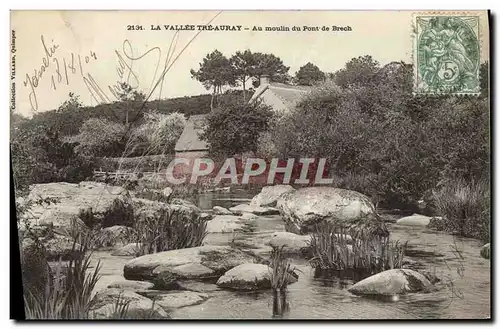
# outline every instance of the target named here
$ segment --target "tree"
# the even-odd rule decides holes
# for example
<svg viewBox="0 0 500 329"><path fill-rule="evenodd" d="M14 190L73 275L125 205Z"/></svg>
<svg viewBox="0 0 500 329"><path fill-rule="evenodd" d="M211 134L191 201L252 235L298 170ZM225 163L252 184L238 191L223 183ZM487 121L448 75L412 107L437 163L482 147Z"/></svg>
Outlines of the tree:
<svg viewBox="0 0 500 329"><path fill-rule="evenodd" d="M365 86L371 82L376 75L379 69L380 69L379 62L375 60L369 55L359 56L361 57L354 58L347 62L344 68L340 70L335 73L335 82L340 86L345 88L350 87L361 86Z"/></svg>
<svg viewBox="0 0 500 329"><path fill-rule="evenodd" d="M245 50L244 52L237 51L231 58L230 61L234 76L236 81L241 83L243 90L243 95L244 101L246 98L246 83L250 78L254 76L256 69L257 62L255 54L249 50Z"/></svg>
<svg viewBox="0 0 500 329"><path fill-rule="evenodd" d="M222 87L226 85L235 85L235 76L229 60L218 50L215 50L211 53L207 54L201 63L199 63L199 70L197 71L191 68L190 72L193 78L201 82L207 90L213 90L211 102L211 109L213 109L214 101L215 96L222 92Z"/></svg>
<svg viewBox="0 0 500 329"><path fill-rule="evenodd" d="M120 102L122 102L125 107L125 124L128 125L129 123L129 112L132 110L139 110L144 102L146 98L145 94L136 90L130 86L127 82L119 82L120 89L114 92L115 96Z"/></svg>
<svg viewBox="0 0 500 329"><path fill-rule="evenodd" d="M201 140L206 140L209 145L210 153L218 155L225 155L230 156L250 151L256 152L258 147L258 139L261 133L267 131L273 113L270 107L258 102L249 103L245 101L237 101L233 100L224 102L207 116L205 129L200 136Z"/></svg>
<svg viewBox="0 0 500 329"><path fill-rule="evenodd" d="M268 75L271 81L278 82L287 82L290 78L288 74L289 68L283 64L283 60L273 54L255 53L254 54L256 65L253 71L252 75L258 82L263 75Z"/></svg>
<svg viewBox="0 0 500 329"><path fill-rule="evenodd" d="M325 80L325 75L317 66L310 62L301 67L299 69L296 74L295 79L296 77L297 84L310 86L317 82Z"/></svg>

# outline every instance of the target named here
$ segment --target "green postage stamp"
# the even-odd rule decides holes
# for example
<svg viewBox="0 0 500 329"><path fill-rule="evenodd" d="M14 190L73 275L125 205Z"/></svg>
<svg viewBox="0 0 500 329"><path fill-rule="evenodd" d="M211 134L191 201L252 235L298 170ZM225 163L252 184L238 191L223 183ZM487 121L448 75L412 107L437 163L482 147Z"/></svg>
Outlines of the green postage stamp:
<svg viewBox="0 0 500 329"><path fill-rule="evenodd" d="M479 16L467 15L415 15L415 27L416 31L414 54L415 82L415 93L420 94L478 94L480 90L479 72L480 68L480 46Z"/></svg>

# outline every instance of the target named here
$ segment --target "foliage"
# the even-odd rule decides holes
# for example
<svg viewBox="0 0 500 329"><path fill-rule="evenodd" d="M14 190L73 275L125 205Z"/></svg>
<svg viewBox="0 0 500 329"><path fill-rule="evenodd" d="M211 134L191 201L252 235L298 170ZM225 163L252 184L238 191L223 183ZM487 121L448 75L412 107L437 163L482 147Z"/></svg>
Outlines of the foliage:
<svg viewBox="0 0 500 329"><path fill-rule="evenodd" d="M184 115L175 112L170 114L161 114L156 112L145 113L145 122L135 131L135 135L138 136L138 140L147 140L147 145L146 150L147 154L166 154L173 153L175 145L183 130L186 122Z"/></svg>
<svg viewBox="0 0 500 329"><path fill-rule="evenodd" d="M90 249L91 251L92 237L91 233L83 232L79 232L74 238L72 250L72 255L84 255L80 257L71 258L66 268L63 268L62 263L58 263L53 280L46 281L45 291L43 294L30 290L24 292L26 319L88 319L90 312L90 304L92 295L92 291L100 277L100 262L90 273L91 257Z"/></svg>
<svg viewBox="0 0 500 329"><path fill-rule="evenodd" d="M310 62L309 62L303 66L296 72L295 79L298 85L305 85L310 86L318 82L325 80L325 75L317 66Z"/></svg>
<svg viewBox="0 0 500 329"><path fill-rule="evenodd" d="M151 215L147 214L138 219L134 226L136 233L135 241L141 244L141 254L148 254L171 250L195 247L200 246L207 234L206 227L206 222L200 219L199 213L193 216L189 216L177 209L167 209L163 208Z"/></svg>
<svg viewBox="0 0 500 329"><path fill-rule="evenodd" d="M197 72L192 68L190 72L193 79L200 81L207 90L213 90L213 95L222 93L222 87L227 85L231 86L235 84L235 78L229 59L224 56L220 51L214 50L213 52L206 55L206 56L199 65L199 69ZM211 109L213 106L214 96L212 97L211 104Z"/></svg>
<svg viewBox="0 0 500 329"><path fill-rule="evenodd" d="M57 131L45 127L41 127L31 130L18 127L13 132L11 138L11 155L14 180L16 189L21 189L25 188L29 185L37 183L45 183L58 181L75 182L80 182L92 176L94 165L93 158L78 154L75 149L77 143L66 142L61 139Z"/></svg>
<svg viewBox="0 0 500 329"><path fill-rule="evenodd" d="M376 230L370 229L366 227L348 227L332 221L324 222L316 225L314 232L311 235L311 246L314 256L310 261L313 267L319 268L323 270L353 270L373 274L389 269L397 268L401 268L406 244L402 245L397 241L389 241L389 234L381 234Z"/></svg>
<svg viewBox="0 0 500 329"><path fill-rule="evenodd" d="M78 153L94 157L105 156L116 156L121 154L124 148L123 139L126 133L126 126L122 124L111 122L105 119L91 118L85 121L80 129L80 133L73 139L80 144L75 149Z"/></svg>
<svg viewBox="0 0 500 329"><path fill-rule="evenodd" d="M255 152L257 151L259 135L268 129L273 113L270 107L258 102L248 103L231 99L223 103L206 117L206 126L203 132L200 136L201 140L206 140L209 145L210 152L214 154L222 154L231 156L249 151Z"/></svg>
<svg viewBox="0 0 500 329"><path fill-rule="evenodd" d="M334 79L337 85L345 88L349 87L362 86L369 84L378 71L380 66L379 62L375 60L369 55L365 55L354 58L347 62L344 68L338 71L334 74Z"/></svg>
<svg viewBox="0 0 500 329"><path fill-rule="evenodd" d="M412 96L412 65L393 62L381 68L368 56L351 60L337 75L337 83L327 81L303 99L297 108L271 126L270 132L279 155L284 158L292 156L327 158L330 169L346 188L352 188L371 197L382 206L395 207L414 207L420 199L440 183L456 177L470 181L484 178L489 173L489 106L487 98L447 96L436 97Z"/></svg>
<svg viewBox="0 0 500 329"><path fill-rule="evenodd" d="M434 204L438 213L443 216L443 221L438 228L446 230L450 232L458 232L461 236L477 238L485 242L490 242L490 223L491 219L490 196L490 187L489 180L483 180L476 182L467 182L463 178L455 181L451 181L443 186L438 191L434 192L433 198Z"/></svg>

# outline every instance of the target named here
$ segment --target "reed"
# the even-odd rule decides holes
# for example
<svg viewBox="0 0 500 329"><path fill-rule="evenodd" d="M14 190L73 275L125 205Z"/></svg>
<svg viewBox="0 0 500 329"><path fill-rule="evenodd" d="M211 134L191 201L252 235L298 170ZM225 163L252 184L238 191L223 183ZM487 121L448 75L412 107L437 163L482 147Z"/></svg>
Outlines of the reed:
<svg viewBox="0 0 500 329"><path fill-rule="evenodd" d="M405 249L407 243L402 244L398 241L391 241L388 234L380 233L386 231L381 227L353 226L347 227L341 224L329 221L326 221L316 225L311 235L311 247L313 254L313 258L309 261L313 267L325 270L336 270L340 271L349 270L361 271L371 273L377 273L388 269L401 268ZM346 238L351 235L351 239Z"/></svg>
<svg viewBox="0 0 500 329"><path fill-rule="evenodd" d="M296 269L295 267L292 267L291 260L283 256L283 250L284 246L279 247L273 246L272 248L270 261L269 266L271 273L271 286L274 291L286 291L288 284L292 282L297 278L295 273Z"/></svg>
<svg viewBox="0 0 500 329"><path fill-rule="evenodd" d="M204 239L208 233L206 222L200 219L199 215L188 216L180 210L166 209L162 209L153 216L145 216L137 220L135 227L136 235L135 239L137 243L140 243L142 247L141 254L148 254L177 249L196 247L202 245Z"/></svg>

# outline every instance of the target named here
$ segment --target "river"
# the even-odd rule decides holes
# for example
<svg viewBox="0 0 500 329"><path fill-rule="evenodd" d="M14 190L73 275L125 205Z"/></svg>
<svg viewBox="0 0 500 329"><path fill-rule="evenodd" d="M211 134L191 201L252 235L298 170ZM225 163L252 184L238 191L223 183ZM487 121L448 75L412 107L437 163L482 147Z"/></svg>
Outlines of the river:
<svg viewBox="0 0 500 329"><path fill-rule="evenodd" d="M389 224L392 240L408 241L407 259L419 263L423 270L434 272L441 281L438 285L439 290L431 293L421 293L404 295L392 300L378 300L355 296L348 292L347 288L355 282L349 280L327 279L315 279L313 270L305 259L293 259L294 264L299 270L299 281L288 287L287 298L288 310L282 317L293 319L482 319L490 317L490 274L490 261L480 257L479 253L482 243L474 239L462 238L420 227L405 227L394 224ZM273 317L273 297L271 291L245 293L216 289L207 293L211 297L203 303L174 310L171 314L173 318L184 319L269 319ZM227 207L249 201L249 196L256 194L249 191L238 191L230 193L207 193L197 197L197 203L203 210L209 210L216 205ZM265 216L258 219L253 232L244 233L249 240L277 231L284 231L284 224L279 216ZM120 274L126 259L115 259L111 262L111 257L101 254L100 258L109 260L102 269L110 278L98 284L102 287L111 280L119 267ZM226 244L234 238L234 234L219 234L208 234L204 244Z"/></svg>

